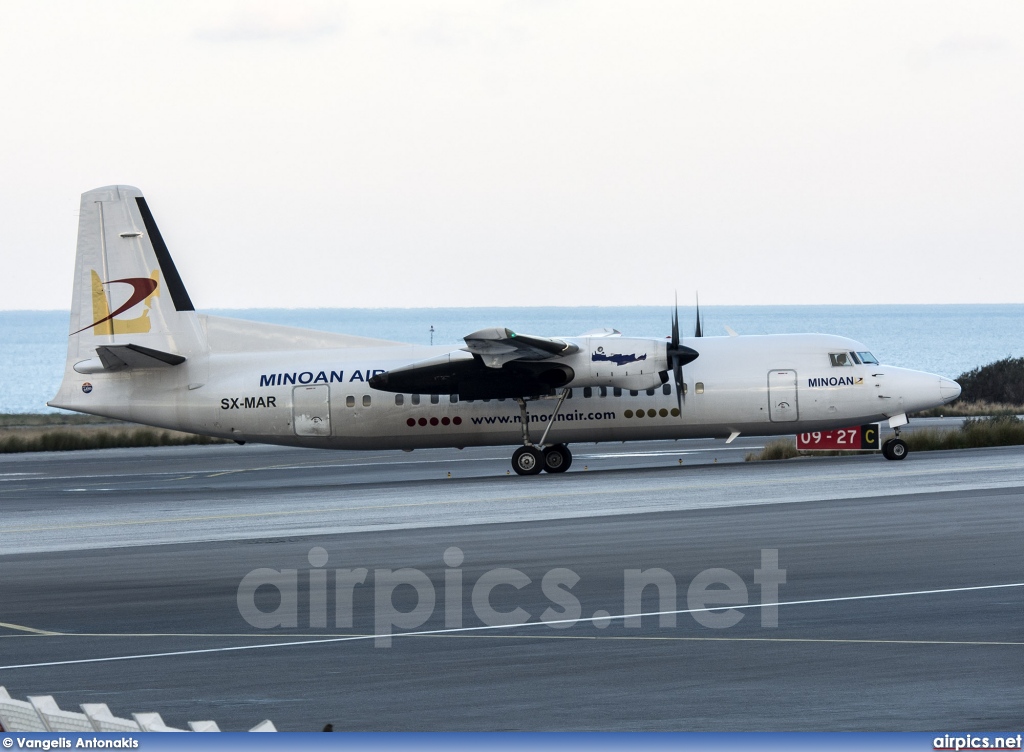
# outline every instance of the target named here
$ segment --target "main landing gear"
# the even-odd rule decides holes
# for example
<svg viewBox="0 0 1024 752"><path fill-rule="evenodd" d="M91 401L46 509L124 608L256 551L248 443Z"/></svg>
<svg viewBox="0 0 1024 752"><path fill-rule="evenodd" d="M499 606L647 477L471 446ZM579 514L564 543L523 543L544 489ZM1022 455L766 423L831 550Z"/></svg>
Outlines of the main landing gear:
<svg viewBox="0 0 1024 752"><path fill-rule="evenodd" d="M881 450L884 457L888 460L902 460L906 457L909 450L906 443L899 437L899 429L895 428L896 434L894 438L889 439L883 443Z"/></svg>
<svg viewBox="0 0 1024 752"><path fill-rule="evenodd" d="M572 461L572 454L566 445L558 444L541 449L536 446L522 446L515 451L512 458L512 467L518 475L534 475L544 471L551 473L562 473L570 468Z"/></svg>
<svg viewBox="0 0 1024 752"><path fill-rule="evenodd" d="M535 444L530 440L529 425L529 418L525 398L516 399L520 407L523 438L523 446L517 449L512 456L512 467L518 475L536 475L543 471L550 473L563 473L572 465L572 455L566 444L557 444L544 447L545 440L568 393L568 389L564 389L560 395L539 442Z"/></svg>

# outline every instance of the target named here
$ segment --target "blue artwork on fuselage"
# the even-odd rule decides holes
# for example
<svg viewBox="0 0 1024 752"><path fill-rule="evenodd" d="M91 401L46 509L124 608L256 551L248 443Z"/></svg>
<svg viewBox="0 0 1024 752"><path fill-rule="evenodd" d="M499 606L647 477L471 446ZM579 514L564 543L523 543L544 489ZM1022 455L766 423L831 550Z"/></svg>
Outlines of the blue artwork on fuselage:
<svg viewBox="0 0 1024 752"><path fill-rule="evenodd" d="M631 354L608 354L601 351L592 354L592 361L610 361L620 366L629 363L646 360L647 354L645 353L638 357L635 353Z"/></svg>

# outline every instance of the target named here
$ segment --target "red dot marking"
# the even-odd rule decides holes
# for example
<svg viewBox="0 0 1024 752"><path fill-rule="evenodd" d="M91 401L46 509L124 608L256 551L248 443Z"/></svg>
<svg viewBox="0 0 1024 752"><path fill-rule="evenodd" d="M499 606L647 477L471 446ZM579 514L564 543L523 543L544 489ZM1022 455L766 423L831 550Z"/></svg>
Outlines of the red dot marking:
<svg viewBox="0 0 1024 752"><path fill-rule="evenodd" d="M429 421L431 426L436 426L440 423L436 417L432 417Z"/></svg>
<svg viewBox="0 0 1024 752"><path fill-rule="evenodd" d="M412 427L416 425L416 420L412 418L408 418L406 422L408 426Z"/></svg>
<svg viewBox="0 0 1024 752"><path fill-rule="evenodd" d="M461 425L462 421L461 417L455 416L452 420L452 422L456 425Z"/></svg>
<svg viewBox="0 0 1024 752"><path fill-rule="evenodd" d="M424 418L419 418L418 422L420 426L426 426L428 421Z"/></svg>
<svg viewBox="0 0 1024 752"><path fill-rule="evenodd" d="M445 426L449 425L451 421L448 417L443 417L441 420L442 425L446 425Z"/></svg>

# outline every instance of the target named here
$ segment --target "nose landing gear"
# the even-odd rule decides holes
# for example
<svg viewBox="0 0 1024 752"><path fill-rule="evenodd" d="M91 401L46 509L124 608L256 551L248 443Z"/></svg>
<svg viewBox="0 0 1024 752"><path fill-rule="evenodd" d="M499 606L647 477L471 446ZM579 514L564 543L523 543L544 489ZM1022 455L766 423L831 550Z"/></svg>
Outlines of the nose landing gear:
<svg viewBox="0 0 1024 752"><path fill-rule="evenodd" d="M889 439L883 443L881 450L884 457L888 460L902 460L906 457L909 450L906 443L899 437L899 428L896 428L894 438Z"/></svg>
<svg viewBox="0 0 1024 752"><path fill-rule="evenodd" d="M905 442L899 438L894 438L883 443L882 449L882 453L885 458L889 460L901 460L905 458L908 452L908 448Z"/></svg>

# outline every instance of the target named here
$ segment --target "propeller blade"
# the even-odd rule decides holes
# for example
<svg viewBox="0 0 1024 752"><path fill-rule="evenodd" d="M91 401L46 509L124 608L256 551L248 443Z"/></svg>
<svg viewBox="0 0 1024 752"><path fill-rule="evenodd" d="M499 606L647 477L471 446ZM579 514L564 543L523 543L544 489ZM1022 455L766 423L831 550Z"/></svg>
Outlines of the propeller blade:
<svg viewBox="0 0 1024 752"><path fill-rule="evenodd" d="M699 294L697 294L696 303L696 320L695 331L694 336L698 338L703 336L702 331L702 323L700 311L699 306Z"/></svg>
<svg viewBox="0 0 1024 752"><path fill-rule="evenodd" d="M682 419L682 409L685 402L685 384L683 370L683 365L692 361L699 356L698 352L681 344L679 326L678 295L676 295L675 307L673 313L671 342L666 345L666 355L673 374L677 397L677 412ZM697 336L701 336L699 318ZM662 372L664 381L667 381L667 372Z"/></svg>
<svg viewBox="0 0 1024 752"><path fill-rule="evenodd" d="M678 303L678 298L676 294L675 310L674 308L672 321L671 342L673 348L678 348L680 343L679 328Z"/></svg>
<svg viewBox="0 0 1024 752"><path fill-rule="evenodd" d="M673 357L673 373L675 378L675 382L677 398L677 407L680 413L680 417L682 417L682 406L685 399L682 365L678 357Z"/></svg>

